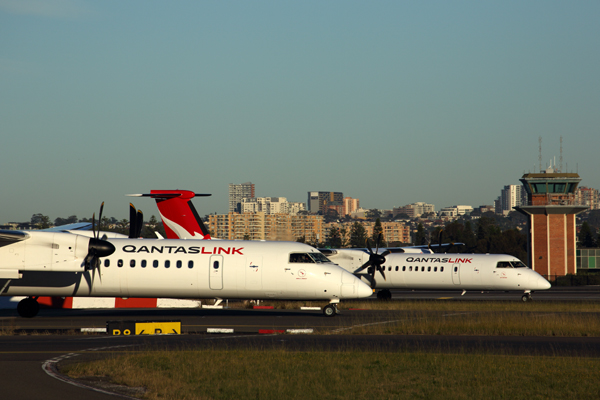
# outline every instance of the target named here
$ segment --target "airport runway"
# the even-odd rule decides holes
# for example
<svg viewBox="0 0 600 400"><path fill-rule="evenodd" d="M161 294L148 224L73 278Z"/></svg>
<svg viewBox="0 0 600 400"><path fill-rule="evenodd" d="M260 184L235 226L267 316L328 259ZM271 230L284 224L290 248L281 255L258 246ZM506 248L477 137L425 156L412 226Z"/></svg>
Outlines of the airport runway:
<svg viewBox="0 0 600 400"><path fill-rule="evenodd" d="M379 351L428 351L450 353L485 351L502 354L555 355L570 357L600 357L600 338L513 337L401 335L345 335L331 334L336 330L343 330L362 323L379 323L411 317L409 311L387 311L349 310L334 318L324 317L320 311L278 310L258 310L139 309L135 310L42 310L37 318L29 319L17 318L15 310L0 310L0 331L20 330L48 332L76 331L84 327L106 327L106 322L112 320L177 320L182 322L183 335L142 336L109 336L105 334L77 334L61 335L49 334L0 336L0 372L3 398L20 400L33 398L58 399L70 398L103 399L115 398L110 395L67 384L49 375L41 368L43 364L47 369L68 363L100 357L113 352L155 348L225 347L262 348L284 348L290 350L320 349L324 351L342 349L361 349ZM459 292L393 291L394 300L399 301L406 299L452 298L449 300L491 300L520 301L520 293L468 293L461 297ZM558 288L534 294L535 301L600 301L600 287ZM268 335L256 333L261 329L272 330L299 329L314 329L314 335ZM207 327L234 328L235 334L205 334ZM318 333L328 331L325 336Z"/></svg>

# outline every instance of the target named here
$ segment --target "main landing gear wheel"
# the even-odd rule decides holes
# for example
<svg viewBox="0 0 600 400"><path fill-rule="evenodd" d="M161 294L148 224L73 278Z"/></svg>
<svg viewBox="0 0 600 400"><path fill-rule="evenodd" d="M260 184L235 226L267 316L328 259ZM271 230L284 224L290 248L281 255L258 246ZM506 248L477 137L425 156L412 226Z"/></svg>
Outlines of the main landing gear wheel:
<svg viewBox="0 0 600 400"><path fill-rule="evenodd" d="M336 315L338 312L337 306L333 304L329 304L323 308L323 314L328 317L332 317Z"/></svg>
<svg viewBox="0 0 600 400"><path fill-rule="evenodd" d="M380 290L377 294L377 298L378 300L387 301L391 300L392 296L390 290L386 289L382 290Z"/></svg>
<svg viewBox="0 0 600 400"><path fill-rule="evenodd" d="M35 317L38 313L40 308L39 304L36 299L29 297L20 301L17 306L17 311L20 316L24 318L31 318Z"/></svg>
<svg viewBox="0 0 600 400"><path fill-rule="evenodd" d="M521 299L524 302L529 302L533 300L531 294L532 293L526 293L528 294L524 294Z"/></svg>

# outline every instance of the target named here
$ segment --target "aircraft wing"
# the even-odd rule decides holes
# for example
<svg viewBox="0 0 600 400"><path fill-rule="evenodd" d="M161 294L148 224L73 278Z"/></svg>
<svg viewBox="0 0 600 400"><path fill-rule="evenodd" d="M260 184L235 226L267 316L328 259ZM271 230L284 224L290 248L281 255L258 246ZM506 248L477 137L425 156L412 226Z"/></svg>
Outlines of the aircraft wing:
<svg viewBox="0 0 600 400"><path fill-rule="evenodd" d="M43 229L40 231L55 232L60 232L78 230L91 230L92 228L92 223L88 222L82 222L78 223L75 223L71 224L61 225L51 228Z"/></svg>

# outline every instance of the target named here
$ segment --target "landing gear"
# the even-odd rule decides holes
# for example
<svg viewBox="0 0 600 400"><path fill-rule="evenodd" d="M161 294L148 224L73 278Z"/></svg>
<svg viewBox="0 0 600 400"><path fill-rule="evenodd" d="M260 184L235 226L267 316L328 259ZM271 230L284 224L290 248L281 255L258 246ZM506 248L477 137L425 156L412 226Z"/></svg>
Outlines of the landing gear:
<svg viewBox="0 0 600 400"><path fill-rule="evenodd" d="M523 303L524 302L531 302L533 300L532 297L531 293L527 293L523 295L521 299Z"/></svg>
<svg viewBox="0 0 600 400"><path fill-rule="evenodd" d="M323 314L328 317L332 317L339 313L339 311L337 307L337 304L331 303L329 304L323 308Z"/></svg>
<svg viewBox="0 0 600 400"><path fill-rule="evenodd" d="M378 300L387 301L391 300L392 296L391 292L387 289L382 289L384 290L380 290L377 294L377 298Z"/></svg>
<svg viewBox="0 0 600 400"><path fill-rule="evenodd" d="M20 301L17 306L17 311L20 316L24 318L31 318L35 317L38 313L40 308L38 301L37 303L37 298L29 297Z"/></svg>

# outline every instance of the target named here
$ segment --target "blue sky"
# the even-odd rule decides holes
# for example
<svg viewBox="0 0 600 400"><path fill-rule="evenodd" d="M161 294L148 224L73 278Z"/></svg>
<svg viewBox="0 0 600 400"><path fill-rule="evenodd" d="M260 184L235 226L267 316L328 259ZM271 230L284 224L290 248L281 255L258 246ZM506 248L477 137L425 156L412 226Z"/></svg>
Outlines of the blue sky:
<svg viewBox="0 0 600 400"><path fill-rule="evenodd" d="M257 196L280 196L292 201L306 201L307 191L338 191L359 199L364 208L390 208L418 201L430 202L438 208L460 204L492 204L505 184L518 184L523 173L538 170L538 137L542 135L544 167L555 156L558 164L561 135L563 139L563 169L579 173L585 186L600 188L599 154L600 134L600 1L433 1L419 2L397 1L251 1L158 1L0 0L0 223L29 220L35 212L51 217L89 216L106 200L105 215L126 218L129 199L123 195L158 189L188 189L214 196L194 200L200 214L227 212L228 183L255 182ZM148 215L159 215L151 199L137 199L134 204Z"/></svg>

